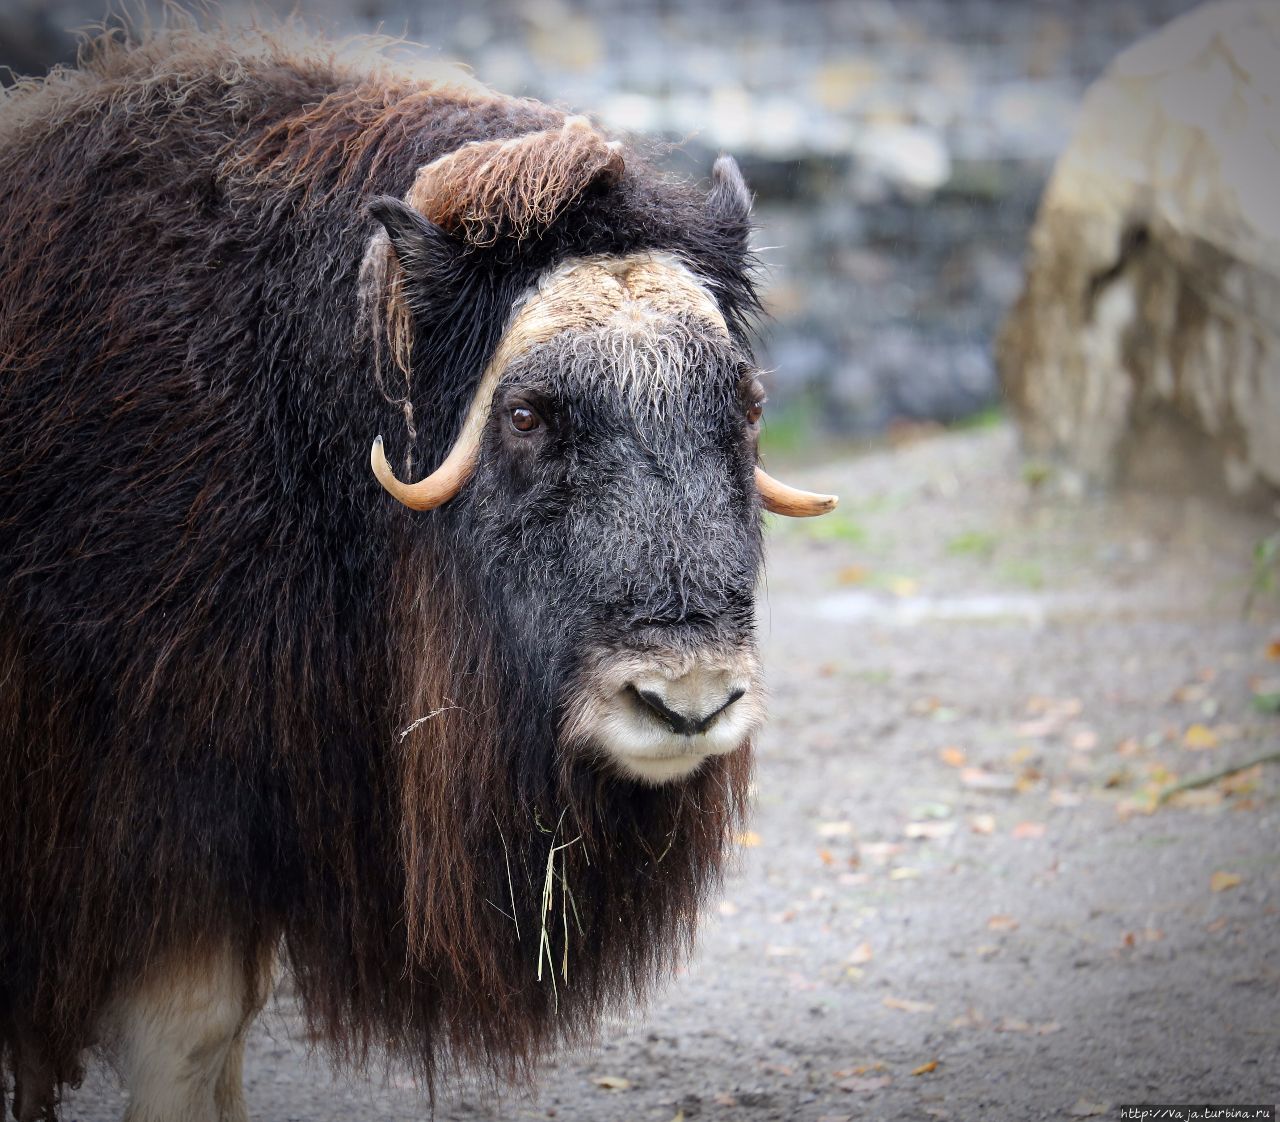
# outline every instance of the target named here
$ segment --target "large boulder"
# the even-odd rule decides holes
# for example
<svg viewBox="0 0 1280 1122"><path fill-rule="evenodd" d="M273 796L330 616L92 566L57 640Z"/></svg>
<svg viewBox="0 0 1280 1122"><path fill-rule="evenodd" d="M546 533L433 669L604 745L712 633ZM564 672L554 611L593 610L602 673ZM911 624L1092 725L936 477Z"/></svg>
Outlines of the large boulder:
<svg viewBox="0 0 1280 1122"><path fill-rule="evenodd" d="M1021 426L1027 452L1060 463L1063 478L1082 486L1109 484L1130 473L1165 474L1176 466L1223 480L1232 489L1273 493L1280 485L1280 5L1273 0L1235 0L1197 8L1120 55L1084 99L1074 137L1049 180L1033 229L1025 288L1000 333L996 351L1001 380Z"/></svg>

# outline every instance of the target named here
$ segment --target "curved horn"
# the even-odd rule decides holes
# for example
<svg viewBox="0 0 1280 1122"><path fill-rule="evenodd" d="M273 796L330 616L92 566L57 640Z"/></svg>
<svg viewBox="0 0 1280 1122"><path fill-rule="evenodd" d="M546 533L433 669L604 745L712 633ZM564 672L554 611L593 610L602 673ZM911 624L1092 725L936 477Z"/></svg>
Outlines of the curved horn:
<svg viewBox="0 0 1280 1122"><path fill-rule="evenodd" d="M426 511L442 505L457 494L475 469L478 452L478 433L471 436L464 431L446 459L434 472L416 483L406 484L396 477L386 458L381 435L376 438L371 449L371 464L373 472L386 491L403 504L417 511Z"/></svg>
<svg viewBox="0 0 1280 1122"><path fill-rule="evenodd" d="M775 514L790 517L813 517L828 513L836 507L839 499L835 496L818 494L793 488L774 479L758 466L755 470L755 481L765 508Z"/></svg>

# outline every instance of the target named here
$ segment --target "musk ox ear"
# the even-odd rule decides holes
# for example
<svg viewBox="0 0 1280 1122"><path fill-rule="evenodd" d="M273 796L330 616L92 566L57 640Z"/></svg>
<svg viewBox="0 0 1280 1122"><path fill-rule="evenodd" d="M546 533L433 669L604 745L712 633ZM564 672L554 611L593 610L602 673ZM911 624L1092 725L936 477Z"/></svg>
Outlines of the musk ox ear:
<svg viewBox="0 0 1280 1122"><path fill-rule="evenodd" d="M752 198L735 160L730 155L722 155L716 160L712 170L712 185L706 200L707 213L713 224L739 249L745 251L751 228L751 216Z"/></svg>
<svg viewBox="0 0 1280 1122"><path fill-rule="evenodd" d="M407 274L425 276L437 275L440 268L453 260L462 248L456 240L405 202L390 196L377 196L367 204L367 212L381 224L402 268Z"/></svg>

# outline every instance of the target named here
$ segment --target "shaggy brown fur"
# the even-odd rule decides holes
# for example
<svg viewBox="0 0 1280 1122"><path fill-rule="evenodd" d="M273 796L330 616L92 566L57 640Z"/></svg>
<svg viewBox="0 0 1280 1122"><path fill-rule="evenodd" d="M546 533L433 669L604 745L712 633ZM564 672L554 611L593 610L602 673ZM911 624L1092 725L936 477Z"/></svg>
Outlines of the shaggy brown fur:
<svg viewBox="0 0 1280 1122"><path fill-rule="evenodd" d="M434 464L448 447L515 296L565 257L671 251L705 278L735 336L753 302L746 276L745 214L708 212L700 194L662 181L631 156L619 176L613 148L544 106L341 60L328 49L264 35L235 38L173 28L128 47L106 38L87 51L79 68L15 87L0 112L0 770L0 1060L27 1117L52 1111L56 1085L76 1079L103 1010L159 962L230 942L252 963L280 944L313 1028L336 1055L359 1063L384 1046L429 1079L444 1065L475 1061L504 1076L525 1072L549 1044L586 1033L602 1009L640 994L689 947L699 902L715 879L745 796L748 752L709 760L691 781L660 789L636 787L556 748L548 683L536 681L494 627L483 574L491 559L467 553L465 503L423 519L391 506L367 472L368 438L418 417L408 440L418 459ZM475 243L434 270L431 317L414 308L412 353L403 391L380 393L372 338L390 344L358 298L358 275L377 227L363 215L369 195L410 196ZM733 476L735 510L757 517L749 466Z"/></svg>
<svg viewBox="0 0 1280 1122"><path fill-rule="evenodd" d="M621 177L623 165L620 146L607 143L582 117L570 117L559 130L539 132L503 141L474 142L421 168L405 200L445 230L458 233L472 245L491 245L504 235L520 241L548 227L570 202L595 182L614 183Z"/></svg>

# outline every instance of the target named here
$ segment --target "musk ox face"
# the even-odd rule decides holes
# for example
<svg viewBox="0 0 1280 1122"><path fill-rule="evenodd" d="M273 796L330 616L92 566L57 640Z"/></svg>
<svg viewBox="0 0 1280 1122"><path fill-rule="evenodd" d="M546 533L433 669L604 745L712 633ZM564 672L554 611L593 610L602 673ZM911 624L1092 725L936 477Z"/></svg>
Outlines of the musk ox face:
<svg viewBox="0 0 1280 1122"><path fill-rule="evenodd" d="M484 594L503 647L507 672L523 679L512 692L533 702L529 725L548 721L562 757L593 760L644 783L664 783L691 774L707 756L741 749L764 716L754 635L754 592L761 561L760 508L753 476L763 390L703 285L674 258L639 256L572 262L544 278L515 314L480 393L489 397L475 470L464 491L460 546L485 561Z"/></svg>
<svg viewBox="0 0 1280 1122"><path fill-rule="evenodd" d="M376 440L372 468L389 493L417 511L443 506L455 549L483 574L477 593L509 693L503 704L520 707L519 740L552 746L560 764L593 761L634 780L660 785L690 775L708 758L747 746L764 715L754 636L754 590L761 562L760 507L790 515L824 514L836 501L779 485L755 465L763 392L750 360L705 281L676 254L639 251L568 259L550 268L516 301L483 371L453 450L427 478L409 485L396 478ZM382 197L370 204L404 273L408 307L459 308L459 288L431 298L434 278L461 266L456 238L490 245L488 226L473 234L428 188L460 158L451 154L421 169L406 202ZM605 172L616 153L576 118L559 131L475 149L487 176L516 175L489 225L524 235L508 209L563 185L556 161L567 151L598 149ZM750 197L731 159L716 163L707 220L746 231ZM488 194L463 208L468 215L494 205ZM365 260L379 261L377 238Z"/></svg>

